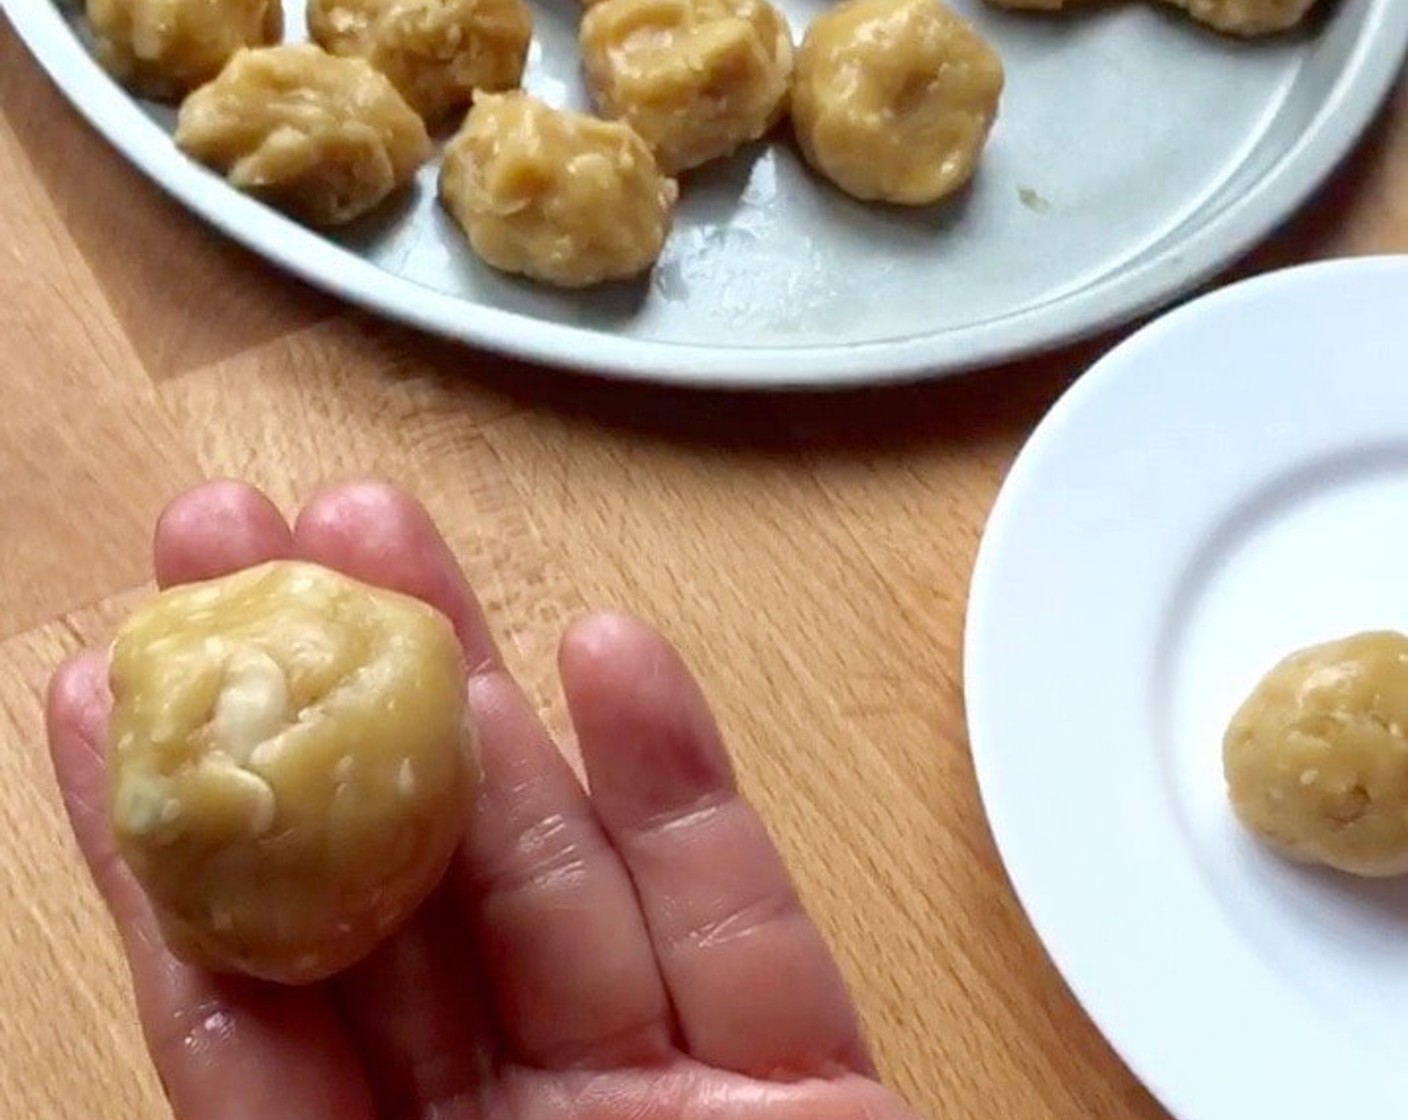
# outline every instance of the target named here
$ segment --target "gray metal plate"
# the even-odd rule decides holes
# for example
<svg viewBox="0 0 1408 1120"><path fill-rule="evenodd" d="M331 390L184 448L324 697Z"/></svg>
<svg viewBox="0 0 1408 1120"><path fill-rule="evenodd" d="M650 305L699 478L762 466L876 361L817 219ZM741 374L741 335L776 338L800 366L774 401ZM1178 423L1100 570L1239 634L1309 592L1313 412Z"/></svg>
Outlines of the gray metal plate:
<svg viewBox="0 0 1408 1120"><path fill-rule="evenodd" d="M75 105L133 162L225 232L314 283L375 311L463 341L551 364L664 381L736 385L846 384L939 374L1028 354L1119 324L1173 300L1251 246L1300 205L1348 152L1392 88L1408 46L1408 1L1329 0L1312 25L1291 36L1248 43L1216 36L1151 0L1130 0L1057 17L999 11L978 0L951 0L999 49L1008 73L1003 105L978 177L962 198L913 213L853 202L806 170L784 129L777 137L687 178L675 230L649 282L576 293L555 292L497 274L477 261L434 199L435 164L425 167L412 197L392 212L332 239L301 229L192 166L168 142L169 112L135 105L93 66L74 31L75 17L39 0L0 0L11 21ZM536 0L536 36L525 85L556 103L585 108L576 43L577 0ZM781 0L798 37L823 0ZM291 38L303 38L302 0L288 0Z"/></svg>

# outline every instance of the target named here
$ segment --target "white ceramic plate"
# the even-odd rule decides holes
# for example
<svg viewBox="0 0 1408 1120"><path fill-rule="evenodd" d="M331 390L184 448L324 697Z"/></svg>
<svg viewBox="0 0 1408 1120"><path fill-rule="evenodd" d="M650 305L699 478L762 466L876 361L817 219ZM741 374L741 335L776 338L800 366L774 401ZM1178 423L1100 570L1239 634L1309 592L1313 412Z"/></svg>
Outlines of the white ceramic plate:
<svg viewBox="0 0 1408 1120"><path fill-rule="evenodd" d="M973 754L988 816L1013 884L1058 968L1113 1046L1179 1120L1338 1120L1359 1115L1401 1115L1408 1091L1408 880L1371 883L1292 866L1268 854L1236 825L1224 798L1220 735L1235 706L1275 660L1300 645L1375 627L1408 629L1408 256L1328 263L1272 274L1191 302L1141 330L1095 365L1054 408L1020 455L991 514L972 583L964 666Z"/></svg>
<svg viewBox="0 0 1408 1120"><path fill-rule="evenodd" d="M1009 78L1000 118L973 188L947 205L910 213L853 203L806 171L784 134L688 178L675 232L648 283L564 295L505 278L478 263L433 199L437 162L427 167L406 204L337 237L319 237L233 191L183 158L169 143L170 112L135 103L101 73L83 48L77 0L0 0L0 6L65 95L133 164L225 233L310 282L381 314L456 339L544 363L668 382L741 386L863 383L956 371L1047 348L1130 319L1205 280L1285 219L1345 156L1392 85L1408 45L1406 0L1322 0L1322 16L1300 34L1250 44L1213 36L1154 0L1129 0L1059 17L1002 12L979 0L949 0L985 32L1004 57ZM575 36L579 0L532 0L537 30L525 85L555 103L585 108ZM798 36L828 0L778 0ZM303 38L303 0L285 0L292 39Z"/></svg>

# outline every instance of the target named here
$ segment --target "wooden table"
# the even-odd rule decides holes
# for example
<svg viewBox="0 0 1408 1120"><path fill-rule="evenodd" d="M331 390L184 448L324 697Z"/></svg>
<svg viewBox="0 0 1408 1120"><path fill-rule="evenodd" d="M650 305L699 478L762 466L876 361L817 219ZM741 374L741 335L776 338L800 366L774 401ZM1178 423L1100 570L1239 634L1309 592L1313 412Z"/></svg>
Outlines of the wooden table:
<svg viewBox="0 0 1408 1120"><path fill-rule="evenodd" d="M0 373L0 815L8 854L0 874L0 1098L14 1120L142 1120L167 1115L132 1016L118 950L68 837L42 744L38 693L54 661L81 643L103 641L124 606L148 590L149 532L163 502L201 478L235 474L263 487L288 508L322 481L374 471L416 490L446 528L516 666L570 750L551 659L566 620L592 606L626 606L663 626L702 675L736 751L744 782L768 818L854 986L888 1079L934 1120L1154 1120L1164 1115L1096 1034L1048 962L1007 887L977 800L965 736L958 664L967 581L984 517L1019 444L1071 378L1111 341L949 383L831 396L726 397L583 382L442 346L348 311L223 242L126 167L65 105L0 22L0 333L9 348ZM1408 250L1408 82L1355 158L1304 215L1239 271L1334 255Z"/></svg>

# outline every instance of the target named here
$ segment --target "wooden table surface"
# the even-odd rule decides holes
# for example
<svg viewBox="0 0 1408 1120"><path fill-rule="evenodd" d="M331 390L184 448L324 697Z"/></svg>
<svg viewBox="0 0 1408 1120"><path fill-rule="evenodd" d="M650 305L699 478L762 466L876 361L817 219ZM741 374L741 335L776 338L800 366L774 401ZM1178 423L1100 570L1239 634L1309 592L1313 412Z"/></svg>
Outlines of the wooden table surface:
<svg viewBox="0 0 1408 1120"><path fill-rule="evenodd" d="M887 1078L934 1120L1153 1120L1165 1116L1094 1031L1048 962L1007 887L981 812L966 745L959 668L966 586L984 518L1017 448L1057 395L1111 339L1037 361L932 385L829 396L726 397L589 383L439 345L341 308L223 242L128 168L71 112L0 21L0 336L8 347L0 372L0 814L7 853L0 874L0 1102L14 1120L146 1120L167 1115L133 1020L118 950L67 834L42 743L39 692L53 663L81 643L102 642L123 607L148 590L149 534L162 503L200 478L236 475L264 487L287 509L323 481L375 472L414 489L446 528L512 660L571 752L551 662L562 625L585 608L620 605L652 619L678 642L703 679L735 749L744 782L766 816L855 988ZM1297 221L1238 268L1239 272L1334 255L1408 250L1408 82L1356 156Z"/></svg>

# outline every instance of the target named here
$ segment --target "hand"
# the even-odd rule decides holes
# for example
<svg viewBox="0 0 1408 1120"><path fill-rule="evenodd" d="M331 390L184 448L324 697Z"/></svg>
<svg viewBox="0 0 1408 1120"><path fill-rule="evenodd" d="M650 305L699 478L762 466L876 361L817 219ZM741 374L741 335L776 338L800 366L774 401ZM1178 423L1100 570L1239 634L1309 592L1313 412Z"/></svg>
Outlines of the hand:
<svg viewBox="0 0 1408 1120"><path fill-rule="evenodd" d="M310 989L286 989L218 976L178 963L163 947L146 900L111 846L104 811L103 743L110 702L103 654L82 654L57 670L48 693L51 756L76 838L122 937L147 1045L179 1120L915 1120L877 1081L850 1000L824 941L803 911L764 826L735 789L727 755L697 685L667 642L641 624L621 616L594 616L572 627L560 644L560 671L591 787L584 791L499 659L481 612L450 551L421 506L395 489L367 482L315 496L291 529L267 499L243 485L217 482L177 498L158 521L154 568L160 586L209 578L274 558L298 556L427 600L452 619L472 669L466 688L482 729L483 786L476 806L467 806L466 840L441 888L400 934L341 977Z"/></svg>

